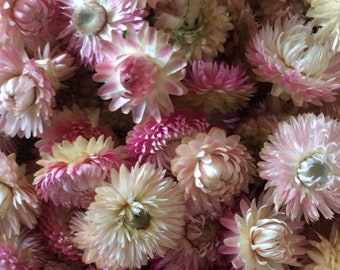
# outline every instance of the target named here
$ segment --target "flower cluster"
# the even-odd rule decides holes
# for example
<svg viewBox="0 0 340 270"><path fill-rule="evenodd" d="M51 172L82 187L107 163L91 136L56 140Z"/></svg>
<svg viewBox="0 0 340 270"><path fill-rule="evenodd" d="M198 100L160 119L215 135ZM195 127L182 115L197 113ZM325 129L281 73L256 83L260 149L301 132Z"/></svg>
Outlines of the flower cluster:
<svg viewBox="0 0 340 270"><path fill-rule="evenodd" d="M340 257L340 121L340 0L3 0L0 6L0 269L39 270L65 269L110 270L130 269L157 270L205 270L338 269Z"/></svg>

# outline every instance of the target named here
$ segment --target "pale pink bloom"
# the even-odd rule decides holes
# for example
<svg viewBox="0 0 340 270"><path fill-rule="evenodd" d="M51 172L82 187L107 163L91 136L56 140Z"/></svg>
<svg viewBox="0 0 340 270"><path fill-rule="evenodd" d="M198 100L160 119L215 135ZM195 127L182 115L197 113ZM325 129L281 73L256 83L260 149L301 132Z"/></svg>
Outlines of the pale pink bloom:
<svg viewBox="0 0 340 270"><path fill-rule="evenodd" d="M180 240L177 247L168 251L164 258L156 258L152 264L152 269L156 270L160 269L169 270L197 270L202 269L206 270L227 269L226 267L228 262L222 254L219 254L217 249L220 244L219 234L221 227L219 220L219 216L217 213L201 214L203 213L192 216L189 213L186 218L185 237Z"/></svg>
<svg viewBox="0 0 340 270"><path fill-rule="evenodd" d="M135 165L130 171L123 164L118 171L111 169L111 183L105 183L96 189L95 201L92 202L83 219L72 219L72 227L75 231L74 241L78 244L79 248L84 249L83 262L88 263L94 262L99 267L105 267L113 269L138 268L147 263L149 259L156 255L164 256L168 250L175 247L184 234L184 219L185 209L183 195L172 178L165 177L165 171L157 168L152 163L146 163L142 165Z"/></svg>
<svg viewBox="0 0 340 270"><path fill-rule="evenodd" d="M170 161L176 156L175 149L180 144L183 137L193 135L198 132L204 132L208 130L209 125L203 114L195 112L189 109L183 109L181 110L176 110L168 116L162 116L161 122L150 120L134 126L133 130L129 131L126 138L126 143L125 147L133 160L143 163L147 161L151 162L170 171Z"/></svg>
<svg viewBox="0 0 340 270"><path fill-rule="evenodd" d="M179 55L175 54L168 42L168 35L144 23L138 32L129 26L124 39L119 33L112 32L112 41L102 42L103 48L105 52L105 60L96 66L97 73L92 77L96 81L105 83L98 91L99 96L104 100L108 100L112 99L109 106L109 110L114 111L120 108L125 115L131 111L135 123L139 123L144 119L153 118L160 123L161 119L161 113L167 115L173 112L173 105L169 95L174 95L178 96L182 95L187 91L180 81L185 77L185 72L186 60Z"/></svg>
<svg viewBox="0 0 340 270"><path fill-rule="evenodd" d="M194 61L192 65L188 70L185 80L183 81L184 85L188 88L189 92L185 97L191 106L198 106L202 107L205 113L209 114L213 112L227 113L229 111L239 109L246 106L248 102L256 90L255 84L246 73L242 66L234 65L228 65L224 63L219 63L212 61L202 61Z"/></svg>
<svg viewBox="0 0 340 270"><path fill-rule="evenodd" d="M335 100L337 91L340 87L340 71L339 67L340 53L336 54L332 51L329 40L321 44L314 42L312 25L296 17L283 20L278 19L273 25L265 24L262 28L251 40L247 52L247 57L250 63L254 66L253 70L257 76L258 80L273 83L271 92L274 96L278 96L286 100L291 98L296 106L302 106L305 102L320 106L324 102L331 102Z"/></svg>
<svg viewBox="0 0 340 270"><path fill-rule="evenodd" d="M182 143L176 148L176 156L171 162L171 171L177 178L179 186L184 192L186 200L193 200L193 203L202 211L219 211L221 208L221 203L230 203L235 195L239 194L242 190L247 192L249 184L255 174L255 168L252 158L244 145L240 143L240 137L236 135L227 136L225 130L215 127L207 133L199 133L191 137L186 137L182 139Z"/></svg>
<svg viewBox="0 0 340 270"><path fill-rule="evenodd" d="M299 267L301 265L297 259L305 253L303 246L305 237L299 234L303 229L303 222L292 222L290 218L283 213L275 211L272 205L267 205L263 202L258 203L254 200L250 203L243 199L240 200L240 214L234 214L228 211L220 220L221 224L228 229L223 235L223 244L219 249L220 253L232 256L232 261L233 269L242 269L246 270L261 269L287 269L288 265Z"/></svg>
<svg viewBox="0 0 340 270"><path fill-rule="evenodd" d="M277 209L281 208L293 219L299 219L303 216L306 221L317 221L320 217L319 211L326 219L332 219L335 212L340 213L340 194L338 191L340 187L340 125L338 121L322 114L317 116L313 114L304 114L296 117L291 117L286 121L280 123L277 130L269 138L269 142L264 144L264 146L260 153L262 161L258 163L260 177L267 180L266 188L272 199Z"/></svg>
<svg viewBox="0 0 340 270"><path fill-rule="evenodd" d="M40 214L40 203L33 187L29 182L25 175L25 165L19 166L16 162L14 153L8 156L1 152L0 153L0 197L0 235L10 238L14 235L19 235L23 225L29 227L30 229L34 228L37 223L37 219Z"/></svg>
<svg viewBox="0 0 340 270"><path fill-rule="evenodd" d="M11 238L0 239L0 269L9 270L13 269L20 270L32 270L41 269L44 263L47 258L47 254L45 252L45 247L41 239L41 236L39 232L25 228L19 235L12 236Z"/></svg>
<svg viewBox="0 0 340 270"><path fill-rule="evenodd" d="M102 135L97 139L93 137L88 140L79 135L76 140L72 142L64 140L60 143L55 143L52 147L52 155L42 152L41 159L36 162L43 167L34 174L35 178L33 183L38 193L44 201L52 201L55 205L59 205L69 207L73 206L87 208L89 204L93 201L94 194L94 190L102 181L106 181L112 167L118 168L123 161L122 156L117 148L113 149L113 143L111 137L106 138Z"/></svg>
<svg viewBox="0 0 340 270"><path fill-rule="evenodd" d="M63 39L67 44L67 48L78 55L83 64L92 68L98 63L103 60L103 55L100 40L112 40L112 33L122 35L127 28L128 23L136 29L138 29L143 21L143 17L147 15L143 9L139 8L130 1L120 0L96 0L92 1L82 0L58 0L63 6L64 13L70 23L58 34L57 39Z"/></svg>
<svg viewBox="0 0 340 270"><path fill-rule="evenodd" d="M155 27L162 29L170 34L170 42L175 50L183 53L188 60L213 59L220 53L224 53L224 44L229 37L229 31L233 30L234 26L231 22L231 18L228 14L227 5L221 1L213 0L190 0L188 1L179 0L175 1L159 1L154 9L155 15Z"/></svg>
<svg viewBox="0 0 340 270"><path fill-rule="evenodd" d="M57 207L51 203L44 204L42 216L39 221L39 228L47 241L49 246L55 254L57 254L59 258L66 260L76 261L80 264L83 251L77 248L76 247L72 240L73 235L71 230L69 226L70 221L75 212L72 208Z"/></svg>
<svg viewBox="0 0 340 270"><path fill-rule="evenodd" d="M16 49L12 47L0 49L0 64L1 68L0 73L0 130L6 134L13 137L16 135L28 138L32 136L35 137L42 133L44 128L48 125L53 112L52 108L54 101L55 92L47 75L44 69L36 65L35 60L23 60L22 57Z"/></svg>
<svg viewBox="0 0 340 270"><path fill-rule="evenodd" d="M52 155L52 147L54 143L60 143L64 140L71 142L75 141L79 136L81 136L89 141L92 137L97 139L103 134L105 138L109 137L113 137L114 134L107 128L103 126L99 126L99 109L94 109L87 114L74 104L72 110L64 107L62 111L56 110L54 115L51 120L51 125L47 128L44 131L40 136L40 140L35 143L35 146L40 149L38 150Z"/></svg>

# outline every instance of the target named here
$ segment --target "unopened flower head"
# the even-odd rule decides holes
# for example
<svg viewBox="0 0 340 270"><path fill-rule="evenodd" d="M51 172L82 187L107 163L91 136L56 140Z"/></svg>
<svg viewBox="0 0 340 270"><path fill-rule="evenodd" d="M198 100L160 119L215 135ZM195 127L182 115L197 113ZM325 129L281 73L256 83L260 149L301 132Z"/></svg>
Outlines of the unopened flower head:
<svg viewBox="0 0 340 270"><path fill-rule="evenodd" d="M83 261L87 263L95 262L98 267L136 268L146 264L148 260L156 254L163 256L171 248L176 247L178 240L182 238L184 233L184 217L185 211L183 195L172 178L164 177L165 170L157 169L152 163L146 163L142 165L136 165L130 170L123 164L117 172L114 168L111 172L111 182L96 189L95 201L91 203L83 221L75 221L73 227L76 232L73 240L84 250Z"/></svg>
<svg viewBox="0 0 340 270"><path fill-rule="evenodd" d="M267 180L266 188L272 193L272 197L277 209L284 208L287 214L294 219L299 219L303 216L306 221L317 221L320 217L320 212L326 219L332 219L335 213L340 212L340 195L337 190L340 188L340 171L339 167L340 157L340 125L338 120L326 117L322 114L317 116L310 113L291 118L287 121L281 122L273 135L269 137L269 142L265 144L259 155L263 161L259 162L259 174L263 179Z"/></svg>

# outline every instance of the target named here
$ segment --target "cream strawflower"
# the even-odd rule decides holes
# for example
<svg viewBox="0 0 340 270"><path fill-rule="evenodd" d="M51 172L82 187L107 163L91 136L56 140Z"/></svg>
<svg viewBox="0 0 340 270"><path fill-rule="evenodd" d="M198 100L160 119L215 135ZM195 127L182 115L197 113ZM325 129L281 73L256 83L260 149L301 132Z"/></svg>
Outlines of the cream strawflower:
<svg viewBox="0 0 340 270"><path fill-rule="evenodd" d="M257 205L255 199L250 203L241 198L240 206L241 214L235 214L229 213L224 215L219 222L229 230L224 233L223 245L218 250L223 254L233 255L232 264L235 269L254 270L272 270L270 269L280 270L287 269L287 264L298 267L302 265L296 260L306 252L302 246L304 243L304 236L298 234L303 228L303 223L292 222L288 216L274 210L272 206L261 203Z"/></svg>
<svg viewBox="0 0 340 270"><path fill-rule="evenodd" d="M312 261L301 269L308 270L335 270L340 269L340 225L334 221L333 222L330 235L328 240L325 237L318 233L317 234L320 241L310 240L311 248L306 252L308 256Z"/></svg>
<svg viewBox="0 0 340 270"><path fill-rule="evenodd" d="M326 117L322 114L317 116L311 113L292 117L288 120L279 124L278 128L265 144L260 153L262 161L258 163L260 177L267 180L266 188L271 195L277 209L283 207L284 211L293 219L299 219L303 216L306 221L317 221L320 217L319 211L326 219L332 219L335 212L340 213L340 195L339 191L340 187L340 124L338 120Z"/></svg>
<svg viewBox="0 0 340 270"><path fill-rule="evenodd" d="M318 30L314 38L322 43L327 41L327 40L331 39L332 43L332 49L335 51L340 51L340 0L307 0L311 5L307 12L307 16L312 18L312 25L318 28Z"/></svg>
<svg viewBox="0 0 340 270"><path fill-rule="evenodd" d="M227 6L216 0L191 0L187 1L161 1L168 3L165 5L157 5L155 11L155 17L156 19L155 26L169 33L170 37L170 42L175 50L183 52L188 60L213 59L220 52L224 52L223 44L225 43L229 36L228 32L234 28L227 10ZM181 2L179 6L177 2Z"/></svg>
<svg viewBox="0 0 340 270"><path fill-rule="evenodd" d="M193 200L193 203L202 211L219 211L221 208L221 202L230 203L235 195L243 191L247 192L249 183L255 174L255 167L251 156L247 151L246 147L239 142L240 137L236 135L227 136L225 130L215 127L207 133L199 133L191 137L186 137L182 139L182 143L176 148L176 156L171 163L171 171L177 178L179 186L184 192L186 200Z"/></svg>
<svg viewBox="0 0 340 270"><path fill-rule="evenodd" d="M136 164L130 171L123 164L117 172L114 168L111 172L111 183L97 188L95 200L90 206L83 221L77 219L72 222L75 233L74 242L78 244L80 248L84 249L83 262L88 263L95 262L98 267L105 267L110 269L131 268L136 268L146 264L148 260L156 254L163 256L171 248L176 247L178 240L182 238L184 233L184 217L185 211L183 195L171 178L165 178L162 170L149 163L141 165Z"/></svg>
<svg viewBox="0 0 340 270"><path fill-rule="evenodd" d="M52 109L54 102L54 98L55 92L49 79L44 69L40 67L32 60L25 60L14 47L0 48L0 116L0 130L6 134L13 137L16 135L28 138L32 136L35 137L42 133L44 128L50 123L50 119L53 113Z"/></svg>
<svg viewBox="0 0 340 270"><path fill-rule="evenodd" d="M339 67L340 59L340 53L336 54L332 51L330 42L326 41L322 44L314 42L313 31L312 25L296 17L283 20L278 19L274 25L266 24L263 27L251 40L247 52L247 57L250 63L256 68L252 70L256 73L258 80L274 83L271 92L274 96L278 96L286 100L291 98L297 106L302 106L305 102L320 106L324 102L331 102L335 100L337 91L340 87L340 71Z"/></svg>
<svg viewBox="0 0 340 270"><path fill-rule="evenodd" d="M69 207L73 206L87 208L94 198L94 190L102 181L106 181L112 167L118 168L123 160L118 148L114 149L111 137L106 138L106 140L103 135L98 138L93 137L88 140L81 136L72 142L64 140L60 143L54 143L52 147L52 154L41 152L41 159L36 162L43 167L34 174L35 178L33 183L39 195L46 201L50 200L56 205L60 205Z"/></svg>
<svg viewBox="0 0 340 270"><path fill-rule="evenodd" d="M1 152L0 153L0 235L10 238L14 235L19 235L23 225L33 229L37 223L37 219L41 213L40 208L40 203L33 187L28 181L25 175L25 165L19 166L16 162L14 153L8 156Z"/></svg>
<svg viewBox="0 0 340 270"><path fill-rule="evenodd" d="M119 33L112 33L112 41L103 41L102 45L105 52L105 60L96 66L97 73L92 77L96 81L105 83L98 91L99 96L105 100L112 99L109 106L109 110L114 111L120 108L126 114L132 111L133 119L135 123L140 123L143 119L154 118L158 123L161 119L161 112L168 116L173 110L173 105L169 95L183 95L186 91L184 86L179 82L185 77L185 71L186 61L182 56L175 54L168 42L168 35L162 31L158 31L156 28L150 27L145 22L138 32L129 26L124 39Z"/></svg>

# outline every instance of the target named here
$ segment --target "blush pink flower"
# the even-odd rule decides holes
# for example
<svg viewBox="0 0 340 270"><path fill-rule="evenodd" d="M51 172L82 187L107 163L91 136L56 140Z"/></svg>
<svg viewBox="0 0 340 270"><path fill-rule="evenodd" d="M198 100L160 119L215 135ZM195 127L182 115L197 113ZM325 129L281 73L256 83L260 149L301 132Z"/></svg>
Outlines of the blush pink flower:
<svg viewBox="0 0 340 270"><path fill-rule="evenodd" d="M35 146L40 149L38 150L52 155L52 147L54 143L60 143L64 140L71 142L75 141L79 136L81 136L89 141L92 137L97 139L103 134L105 138L112 137L114 134L107 128L103 126L98 126L99 122L99 109L93 110L87 115L74 104L72 110L65 107L62 111L56 110L54 115L51 120L51 125L47 128L44 131L40 136L40 140L35 143Z"/></svg>
<svg viewBox="0 0 340 270"><path fill-rule="evenodd" d="M94 190L102 181L106 181L112 167L118 168L123 161L119 150L113 148L112 137L105 139L103 135L98 138L92 138L88 140L79 135L76 140L72 142L65 140L60 143L55 143L52 147L52 155L45 153L41 153L42 158L36 163L43 167L34 174L35 178L33 183L38 193L44 201L52 201L55 205L69 207L73 206L87 208L94 198Z"/></svg>
<svg viewBox="0 0 340 270"><path fill-rule="evenodd" d="M35 137L42 133L44 128L49 124L53 112L52 108L54 101L55 92L43 68L37 66L33 59L24 61L18 51L12 47L0 49L0 64L1 68L0 73L0 130L12 137L16 136L29 138L33 135Z"/></svg>
<svg viewBox="0 0 340 270"><path fill-rule="evenodd" d="M274 96L278 96L286 100L291 98L296 106L301 106L306 102L320 106L324 102L331 102L335 100L337 91L340 87L340 71L339 67L340 53L336 54L331 50L330 39L324 43L318 43L313 40L313 28L311 24L306 24L304 20L294 17L282 20L278 19L273 25L265 24L262 28L251 40L247 52L247 57L249 61L254 67L253 71L257 74L257 80L271 82L273 85L271 92Z"/></svg>
<svg viewBox="0 0 340 270"><path fill-rule="evenodd" d="M72 228L76 231L73 239L84 252L83 263L95 263L97 267L102 267L112 269L138 268L148 263L148 259L156 255L164 256L169 249L175 247L184 234L184 218L185 210L183 194L171 177L165 177L165 170L157 168L152 163L146 163L142 165L137 164L130 170L123 164L118 171L114 169L111 170L111 182L96 188L96 199L92 202L83 219L79 216L71 222Z"/></svg>
<svg viewBox="0 0 340 270"><path fill-rule="evenodd" d="M8 156L1 152L0 153L0 236L10 238L14 235L20 234L22 226L26 226L31 229L33 229L37 223L37 220L41 213L39 200L34 188L29 182L25 175L25 165L19 166L16 162L14 153Z"/></svg>
<svg viewBox="0 0 340 270"><path fill-rule="evenodd" d="M241 214L234 214L227 212L220 220L221 224L228 229L223 235L223 244L218 250L223 254L233 256L232 263L234 269L242 269L246 270L261 269L286 269L288 265L299 267L301 264L297 261L305 252L303 246L305 237L299 234L303 229L303 222L292 222L291 218L280 212L276 212L271 205L267 205L261 202L257 205L255 199L250 203L241 198L240 206Z"/></svg>
<svg viewBox="0 0 340 270"><path fill-rule="evenodd" d="M221 210L221 203L230 203L235 195L243 191L247 192L249 184L255 174L255 168L252 158L244 145L239 142L240 137L236 135L227 136L225 130L214 127L207 133L199 133L191 137L186 137L182 139L182 143L176 148L176 156L171 162L171 171L177 178L180 187L184 192L186 200L192 200L195 205L202 211L217 211Z"/></svg>
<svg viewBox="0 0 340 270"><path fill-rule="evenodd" d="M79 55L83 64L92 68L98 63L103 60L103 55L100 40L112 40L112 31L118 35L122 35L127 28L128 24L132 25L135 29L139 28L146 13L143 9L139 8L130 1L122 0L97 0L93 1L81 0L58 0L63 6L64 13L67 17L69 21L68 26L60 32L57 38L65 40L67 43L68 49Z"/></svg>
<svg viewBox="0 0 340 270"><path fill-rule="evenodd" d="M340 195L338 191L340 187L340 125L338 121L322 114L317 116L311 113L292 117L288 120L279 124L278 128L273 135L269 137L269 142L264 144L264 146L260 153L262 161L258 163L260 177L267 180L266 188L271 196L277 210L282 208L292 219L300 219L303 215L306 222L319 220L320 216L319 211L326 219L332 219L335 212L340 213Z"/></svg>
<svg viewBox="0 0 340 270"><path fill-rule="evenodd" d="M149 120L143 123L134 126L133 130L129 131L127 135L125 148L126 148L131 158L142 163L151 162L170 171L170 161L176 156L175 149L180 144L183 137L193 135L198 132L203 132L207 131L209 125L202 113L197 113L191 110L176 110L168 116L162 116L162 120L159 123L154 120Z"/></svg>
<svg viewBox="0 0 340 270"><path fill-rule="evenodd" d="M187 76L183 82L190 92L185 97L191 106L198 106L202 107L205 113L209 114L213 112L227 113L229 111L239 109L246 106L249 100L253 95L256 90L255 85L242 67L235 65L228 65L211 61L194 61L191 67L188 71Z"/></svg>
<svg viewBox="0 0 340 270"><path fill-rule="evenodd" d="M128 27L125 39L119 33L112 32L112 41L106 41L101 43L105 52L105 60L96 66L96 74L93 75L93 80L105 83L98 91L99 96L106 101L111 99L109 110L114 111L121 108L123 113L127 114L131 111L135 123L139 123L143 120L150 118L154 118L157 122L161 122L161 113L168 115L174 110L172 102L169 95L174 95L178 96L182 95L187 91L180 81L185 77L185 72L186 60L179 55L175 54L168 42L168 35L144 23L138 32L131 27Z"/></svg>

